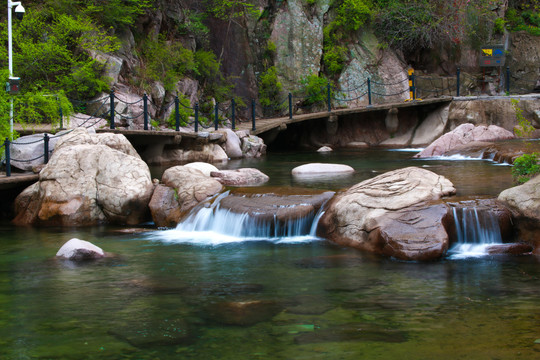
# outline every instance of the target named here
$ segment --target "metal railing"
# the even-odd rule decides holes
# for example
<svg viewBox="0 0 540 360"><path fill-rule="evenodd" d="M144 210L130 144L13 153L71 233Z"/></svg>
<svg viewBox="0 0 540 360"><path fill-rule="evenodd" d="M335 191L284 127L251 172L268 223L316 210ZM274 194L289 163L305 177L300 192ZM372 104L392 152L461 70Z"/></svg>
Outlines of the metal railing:
<svg viewBox="0 0 540 360"><path fill-rule="evenodd" d="M310 94L301 94L289 92L280 99L274 101L275 105L263 106L259 104L263 114L270 114L270 118L289 116L291 120L298 110L311 111L314 104L310 103L309 99L315 97L319 99L318 106L319 113L322 106L329 112L338 107L345 107L351 103L356 104L363 101L369 106L384 104L387 97L394 101L397 96L402 100L418 100L424 97L459 96L465 92L469 95L475 95L464 85L464 81L476 85L482 80L462 73L458 67L455 77L439 77L417 76L410 70L408 76L401 72L404 79L386 83L368 78L359 85L349 89L338 89L329 84ZM94 126L103 119L108 120L110 129L115 130L117 120L134 120L143 117L143 130L149 130L149 99L146 93L139 100L128 102L116 96L113 90L109 95L97 100L89 101L69 100L75 105L81 105L100 104L95 111L78 126L88 128ZM229 121L232 130L236 130L238 106L234 96L226 108L221 108L219 103L207 107L210 111L203 113L198 102L192 107L185 104L177 96L172 103L162 109L166 111L174 105L174 126L176 131L180 131L182 123L186 126L193 126L193 131L198 132L199 128L208 129L213 126L215 130ZM51 138L48 134L44 134L43 139L24 144L13 142L7 138L0 147L5 152L6 176L11 176L11 162L30 162L43 158L47 164L50 152L48 143ZM526 80L512 81L509 67L501 77L499 86L504 85L506 95L523 93L536 85L536 80ZM11 159L11 144L23 145L32 144L41 141L45 144L43 154L33 159ZM142 103L142 110L135 115L130 116L119 113L116 108L115 100L129 108ZM252 131L256 131L257 109L257 100L252 99L248 110ZM408 81L408 86L404 85L402 90L387 94L386 89L391 86L399 86ZM193 120L189 122L181 117L180 105L185 113L190 114ZM63 112L59 102L60 127L63 128ZM408 99L403 99L403 94L409 92ZM66 135L71 130L53 137Z"/></svg>

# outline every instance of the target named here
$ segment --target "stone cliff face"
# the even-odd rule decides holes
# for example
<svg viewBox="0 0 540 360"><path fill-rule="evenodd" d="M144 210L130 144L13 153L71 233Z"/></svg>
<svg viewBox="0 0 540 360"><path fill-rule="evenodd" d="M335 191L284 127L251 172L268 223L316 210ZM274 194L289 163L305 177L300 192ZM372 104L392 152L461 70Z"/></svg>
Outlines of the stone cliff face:
<svg viewBox="0 0 540 360"><path fill-rule="evenodd" d="M246 15L228 19L219 19L208 16L203 22L209 31L206 46L210 47L220 61L222 72L235 83L234 95L247 103L258 98L259 75L270 66L276 66L278 79L283 85L284 93L296 91L300 88L301 79L311 74L319 74L322 68L323 48L323 30L335 15L331 0L318 0L311 4L304 0L253 0L259 16ZM368 104L366 80L372 80L373 101L377 102L376 96L383 97L385 101L401 101L409 98L407 70L413 64L425 74L437 74L449 77L447 83L454 81L457 67L471 76L462 76L462 82L481 75L482 71L478 66L478 51L472 50L462 43L459 48L449 49L441 44L420 56L408 59L402 54L385 47L369 28L365 27L353 34L345 45L348 50L348 58L341 73L335 80L340 91L352 90L343 94L342 98L355 100L346 103L337 101L335 106L363 106ZM206 11L206 2L191 0L160 0L156 9L150 10L138 22L135 28L117 34L122 42L121 48L114 56L94 55L110 64L107 75L112 79L113 88L129 92L127 85L141 62L136 50L137 39L143 34L148 34L157 39L159 34L170 34L174 28L189 21L189 14ZM514 33L501 39L507 45L510 55L506 58L512 74L511 82L525 91L533 89L540 78L540 38L524 33ZM187 78L177 84L175 92L166 92L162 84L154 82L150 94L154 104L170 104L178 93L184 94L194 103L198 101L202 86L195 80ZM201 40L189 32L169 41L179 41L188 49L193 51L203 48ZM155 110L157 118L168 116L170 112ZM275 45L274 50L267 51ZM475 86L467 83L467 87Z"/></svg>

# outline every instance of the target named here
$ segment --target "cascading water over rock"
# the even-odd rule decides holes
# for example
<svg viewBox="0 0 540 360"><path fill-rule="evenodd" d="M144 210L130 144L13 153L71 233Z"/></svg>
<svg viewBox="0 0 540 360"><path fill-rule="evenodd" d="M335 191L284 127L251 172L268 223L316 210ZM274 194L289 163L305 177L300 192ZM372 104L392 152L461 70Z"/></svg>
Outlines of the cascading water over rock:
<svg viewBox="0 0 540 360"><path fill-rule="evenodd" d="M324 204L333 196L334 192L325 192L320 194L300 195L252 194L233 194L225 192L211 201L195 208L174 230L162 231L159 236L162 240L169 242L179 242L209 244L213 245L223 243L259 240L265 240L277 242L287 242L310 241L317 238L315 234L318 221L322 215Z"/></svg>
<svg viewBox="0 0 540 360"><path fill-rule="evenodd" d="M469 206L465 207L453 207L452 210L455 223L457 240L455 244L449 252L453 258L459 257L480 256L487 254L486 249L490 246L498 244L502 244L502 238L499 224L497 216L487 208L483 207Z"/></svg>

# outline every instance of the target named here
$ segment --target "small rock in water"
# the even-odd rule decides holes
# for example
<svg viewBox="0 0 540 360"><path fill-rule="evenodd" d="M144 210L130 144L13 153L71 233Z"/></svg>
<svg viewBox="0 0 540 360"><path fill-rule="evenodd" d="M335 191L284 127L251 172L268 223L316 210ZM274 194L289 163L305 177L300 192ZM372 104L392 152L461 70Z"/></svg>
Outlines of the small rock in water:
<svg viewBox="0 0 540 360"><path fill-rule="evenodd" d="M105 253L102 249L87 241L82 240L74 238L64 244L57 252L56 257L70 260L75 261L81 261L97 259L105 257Z"/></svg>
<svg viewBox="0 0 540 360"><path fill-rule="evenodd" d="M353 168L347 165L340 164L318 163L311 163L296 167L292 171L292 176L302 176L325 175L338 175L351 174L355 172Z"/></svg>
<svg viewBox="0 0 540 360"><path fill-rule="evenodd" d="M332 152L333 150L332 148L327 146L324 146L320 148L316 151L319 152Z"/></svg>

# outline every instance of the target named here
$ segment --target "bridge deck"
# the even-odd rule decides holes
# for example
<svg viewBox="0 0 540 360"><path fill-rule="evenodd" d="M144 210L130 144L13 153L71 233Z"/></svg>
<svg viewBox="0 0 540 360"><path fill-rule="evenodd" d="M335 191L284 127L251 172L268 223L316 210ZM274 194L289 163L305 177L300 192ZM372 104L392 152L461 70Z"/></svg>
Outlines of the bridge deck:
<svg viewBox="0 0 540 360"><path fill-rule="evenodd" d="M447 97L443 97L423 100L407 101L399 103L394 103L375 105L357 108L352 108L334 109L328 113L328 111L298 115L294 115L292 119L288 117L261 119L256 119L256 129L252 131L252 122L244 122L237 125L237 130L249 130L253 135L257 135L279 127L283 124L291 124L316 119L320 119L329 117L333 115L340 116L378 111L385 111L394 108L400 108L431 105L432 104L447 103L451 102L453 98L449 96Z"/></svg>

